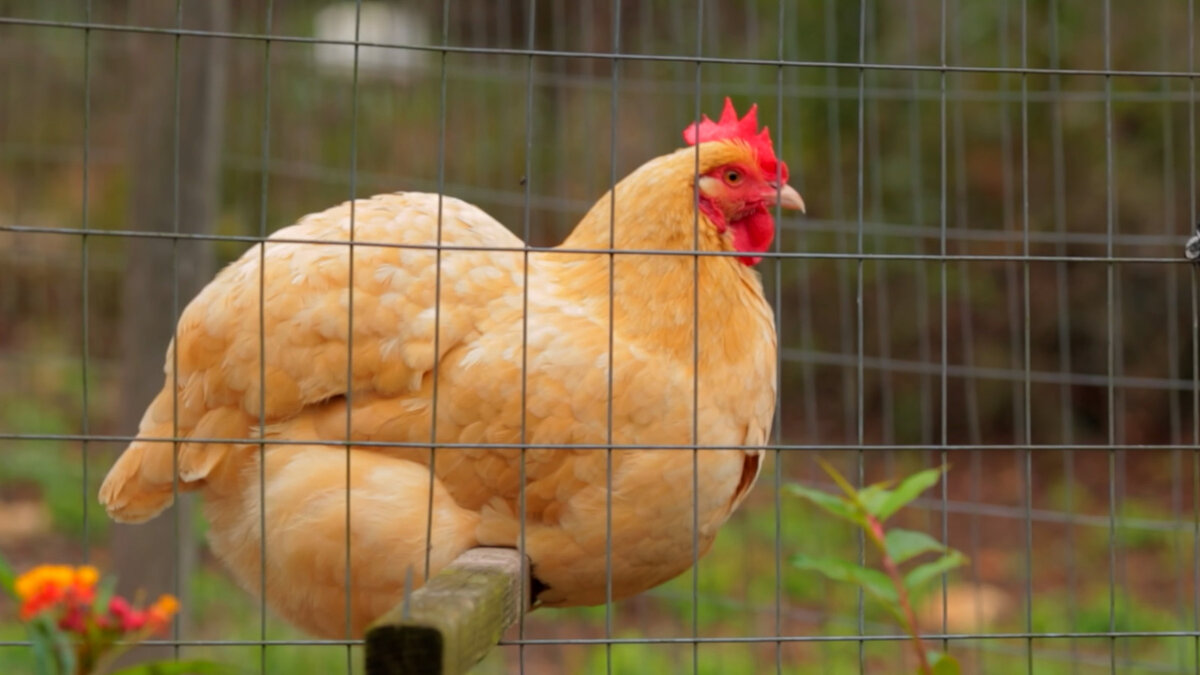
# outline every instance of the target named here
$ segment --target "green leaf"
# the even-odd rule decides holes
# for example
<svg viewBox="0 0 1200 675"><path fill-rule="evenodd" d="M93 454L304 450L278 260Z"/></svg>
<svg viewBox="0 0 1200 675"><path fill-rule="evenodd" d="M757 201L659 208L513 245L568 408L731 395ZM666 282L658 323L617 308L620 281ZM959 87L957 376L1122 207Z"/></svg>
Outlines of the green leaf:
<svg viewBox="0 0 1200 675"><path fill-rule="evenodd" d="M68 639L46 615L42 614L31 620L27 624L30 640L38 667L38 672L48 675L75 673L75 653Z"/></svg>
<svg viewBox="0 0 1200 675"><path fill-rule="evenodd" d="M943 544L927 534L922 532L899 529L888 530L885 536L885 549L888 556L898 565L914 557L930 551L943 551L947 548Z"/></svg>
<svg viewBox="0 0 1200 675"><path fill-rule="evenodd" d="M945 470L945 466L922 471L903 479L881 506L875 515L882 521L888 518L901 508L912 501L923 492L936 484Z"/></svg>
<svg viewBox="0 0 1200 675"><path fill-rule="evenodd" d="M852 499L857 499L857 491L842 475L834 466L822 458L816 456L816 461L822 468L848 497Z"/></svg>
<svg viewBox="0 0 1200 675"><path fill-rule="evenodd" d="M15 573L10 565L4 557L0 554L0 586L8 593L15 598L15 581L16 577Z"/></svg>
<svg viewBox="0 0 1200 675"><path fill-rule="evenodd" d="M910 571L905 577L905 586L911 593L929 581L948 571L966 563L968 558L960 552L951 549L947 554L937 560L919 566Z"/></svg>
<svg viewBox="0 0 1200 675"><path fill-rule="evenodd" d="M166 661L141 664L112 673L111 675L227 675L238 672L234 667L209 661L193 660L191 661Z"/></svg>
<svg viewBox="0 0 1200 675"><path fill-rule="evenodd" d="M927 653L928 658L934 675L961 675L961 669L960 665L956 659L948 654L932 651Z"/></svg>
<svg viewBox="0 0 1200 675"><path fill-rule="evenodd" d="M30 629L29 634L31 649L33 653L36 666L36 673L39 675L54 675L59 670L55 666L52 654L52 648L49 640L42 632Z"/></svg>
<svg viewBox="0 0 1200 675"><path fill-rule="evenodd" d="M55 626L50 633L57 656L57 660L63 669L63 673L76 673L76 654L74 645L71 636L60 630Z"/></svg>
<svg viewBox="0 0 1200 675"><path fill-rule="evenodd" d="M791 493L809 501L820 508L835 516L862 525L865 521L853 504L842 498L826 492L796 484L791 484L787 487Z"/></svg>
<svg viewBox="0 0 1200 675"><path fill-rule="evenodd" d="M887 483L878 483L866 487L858 492L858 501L867 512L873 515L878 516L880 508L885 504L890 497L892 493L887 487Z"/></svg>
<svg viewBox="0 0 1200 675"><path fill-rule="evenodd" d="M836 559L816 558L802 554L798 554L791 557L791 564L797 568L815 571L831 579L854 583L862 588L866 592L887 605L889 610L896 611L897 593L890 580L883 572L863 567L856 564Z"/></svg>

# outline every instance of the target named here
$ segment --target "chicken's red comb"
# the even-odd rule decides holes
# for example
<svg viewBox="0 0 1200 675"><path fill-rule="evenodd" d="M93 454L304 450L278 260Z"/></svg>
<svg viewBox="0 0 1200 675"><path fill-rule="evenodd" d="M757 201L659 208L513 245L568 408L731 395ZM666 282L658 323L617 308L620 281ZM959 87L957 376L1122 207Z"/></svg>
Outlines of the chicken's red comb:
<svg viewBox="0 0 1200 675"><path fill-rule="evenodd" d="M781 180L786 181L788 177L788 171L785 163L777 162L768 128L764 127L759 131L757 120L757 104L752 105L743 118L739 118L730 98L726 97L723 111L719 122L713 122L704 114L700 122L689 125L683 132L683 137L689 146L704 142L728 139L738 139L750 145L756 152L761 170L768 175L774 175L779 169Z"/></svg>

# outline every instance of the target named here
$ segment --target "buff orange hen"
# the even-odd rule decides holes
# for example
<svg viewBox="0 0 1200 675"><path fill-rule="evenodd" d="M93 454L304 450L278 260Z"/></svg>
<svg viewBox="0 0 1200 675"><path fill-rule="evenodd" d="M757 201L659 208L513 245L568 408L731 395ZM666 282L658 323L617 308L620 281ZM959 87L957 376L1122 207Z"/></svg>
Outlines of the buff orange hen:
<svg viewBox="0 0 1200 675"><path fill-rule="evenodd" d="M124 523L149 520L171 504L175 488L202 492L212 549L241 582L287 620L318 636L341 636L347 624L346 545L350 545L350 624L356 634L401 599L408 570L422 583L428 544L431 575L472 546L517 546L522 516L539 606L601 604L606 594L607 503L611 497L612 589L616 599L640 592L680 574L692 565L694 536L702 553L756 480L775 405L776 331L754 264L774 239L774 206L804 209L765 128L759 131L754 107L740 120L728 99L719 122L704 119L683 132L689 146L649 161L621 181L590 210L558 250L526 253L522 242L486 213L457 199L417 193L382 194L304 217L230 264L185 308L166 358L165 387L145 412L136 439L112 467L99 494L111 517ZM691 443L714 448L699 451L693 495L693 451L654 448ZM611 414L612 476L606 473ZM521 470L519 443L531 443ZM266 589L258 587L265 550Z"/></svg>

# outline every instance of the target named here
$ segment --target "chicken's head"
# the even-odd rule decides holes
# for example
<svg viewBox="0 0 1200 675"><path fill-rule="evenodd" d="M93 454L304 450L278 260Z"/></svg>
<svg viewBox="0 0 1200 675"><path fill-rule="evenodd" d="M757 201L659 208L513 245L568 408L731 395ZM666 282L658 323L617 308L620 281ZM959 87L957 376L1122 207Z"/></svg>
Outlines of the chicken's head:
<svg viewBox="0 0 1200 675"><path fill-rule="evenodd" d="M684 130L683 137L689 145L701 144L697 185L700 211L720 234L728 233L736 250L752 254L768 251L774 236L775 227L772 209L777 203L782 207L804 211L805 205L799 193L787 184L788 166L775 156L771 139L767 128L758 129L756 104L740 120L730 99L726 98L720 121L714 122L706 116ZM738 258L743 264L752 265L760 261L762 256L749 255Z"/></svg>

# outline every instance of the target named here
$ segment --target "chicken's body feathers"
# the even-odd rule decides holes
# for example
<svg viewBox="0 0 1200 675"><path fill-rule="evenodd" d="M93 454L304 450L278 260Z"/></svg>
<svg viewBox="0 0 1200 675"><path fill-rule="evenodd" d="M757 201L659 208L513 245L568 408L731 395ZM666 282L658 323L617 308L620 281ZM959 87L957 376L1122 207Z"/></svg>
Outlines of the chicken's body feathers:
<svg viewBox="0 0 1200 675"><path fill-rule="evenodd" d="M640 237L625 214L695 222L690 189L665 202L634 181L637 172L596 205L561 251L524 252L522 242L480 210L453 198L411 193L384 195L316 213L277 233L224 270L185 310L167 364L165 388L148 410L135 440L101 487L101 499L117 520L144 521L169 505L175 488L203 490L213 547L245 587L258 592L264 550L268 602L287 619L318 635L344 634L347 544L350 548L350 627L355 634L401 597L408 568L418 584L425 578L426 545L432 573L470 546L522 546L531 558L545 606L603 603L609 562L614 599L642 591L685 571L748 491L760 467L760 447L767 439L775 397L775 332L757 274L731 257L585 253L578 250L685 248L686 231L665 242ZM680 152L647 164L640 172L677 171L691 160ZM701 250L728 250L728 242L698 227ZM176 436L183 439L176 458L168 439Z"/></svg>

